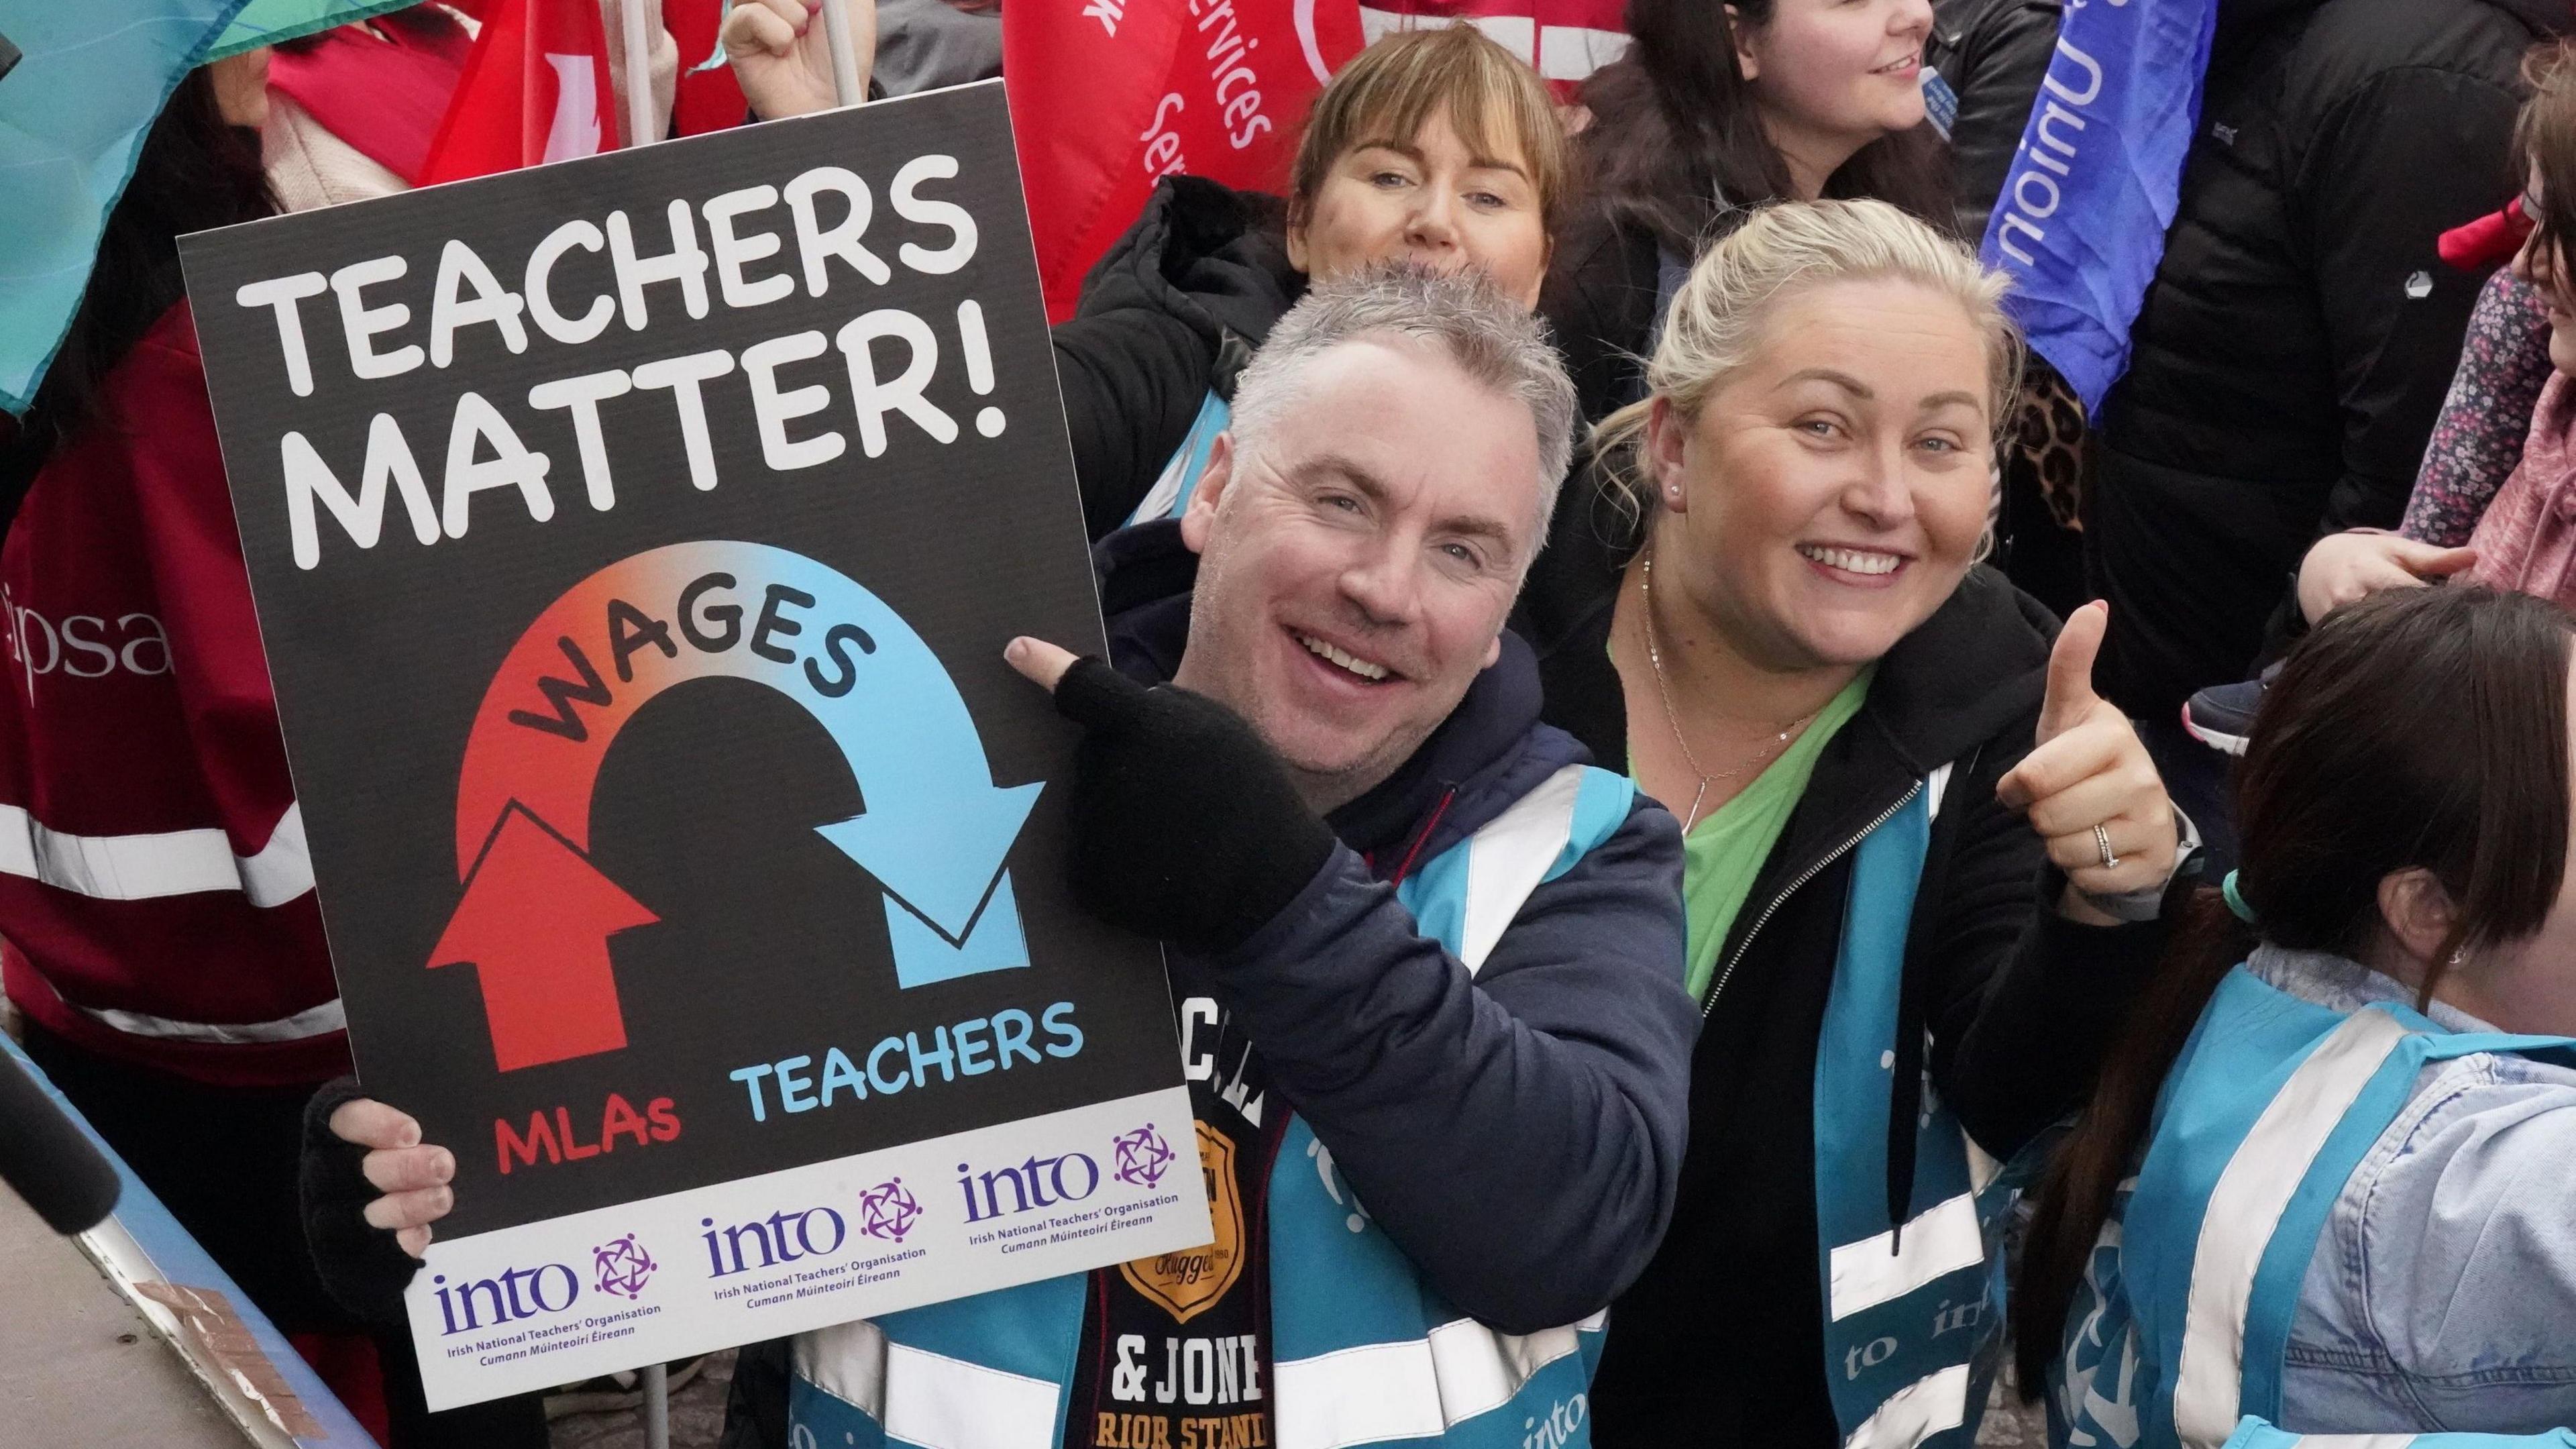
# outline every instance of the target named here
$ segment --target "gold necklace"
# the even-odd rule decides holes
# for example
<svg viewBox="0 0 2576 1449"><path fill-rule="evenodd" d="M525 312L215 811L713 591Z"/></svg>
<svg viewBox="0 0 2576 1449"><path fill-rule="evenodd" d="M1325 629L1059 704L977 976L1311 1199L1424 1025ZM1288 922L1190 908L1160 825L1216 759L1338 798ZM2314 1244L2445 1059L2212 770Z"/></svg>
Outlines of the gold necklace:
<svg viewBox="0 0 2576 1449"><path fill-rule="evenodd" d="M1686 836L1695 823L1709 787L1714 780L1736 778L1757 763L1763 762L1780 746L1817 717L1821 708L1780 727L1768 742L1734 766L1714 772L1701 768L1685 737L1672 698L1660 655L1659 636L1651 601L1652 554L1640 562L1641 601L1649 660L1670 731L1691 770L1698 778L1698 788L1681 828Z"/></svg>

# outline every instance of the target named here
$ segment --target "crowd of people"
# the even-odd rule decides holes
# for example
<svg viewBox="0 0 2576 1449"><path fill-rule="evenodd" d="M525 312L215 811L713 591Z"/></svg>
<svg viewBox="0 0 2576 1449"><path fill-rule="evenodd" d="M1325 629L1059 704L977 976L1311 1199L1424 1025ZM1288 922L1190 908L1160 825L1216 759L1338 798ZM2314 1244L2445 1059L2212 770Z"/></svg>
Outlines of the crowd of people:
<svg viewBox="0 0 2576 1449"><path fill-rule="evenodd" d="M1222 1338L1250 1362L1229 1428L1244 1445L1966 1445L2003 1370L2061 1444L2270 1448L2307 1436L2474 1433L2562 1445L2576 1428L2576 1229L2549 1174L2575 1119L2576 897L2568 892L2576 572L2576 40L2561 0L2220 0L2194 145L2126 373L2090 419L2022 339L1976 243L2052 53L2055 0L1629 0L1629 48L1567 102L1474 25L1399 28L1342 68L1316 101L1278 196L1172 175L1095 269L1053 345L1111 648L1102 660L1023 638L1007 657L1080 731L1068 856L1085 910L1164 945L1201 1136L1256 1214L1243 1275L1184 1313L1116 1267L743 1348L732 1387L728 1449L844 1444L1169 1449L1200 1409L1145 1387L1168 1344ZM0 972L25 1049L393 1446L542 1444L534 1397L427 1413L399 1305L453 1194L453 1152L354 1081L176 256L180 233L399 189L422 141L395 117L344 121L259 52L191 73L151 131L68 339L0 462L11 688L0 701L0 796L50 867L0 874ZM756 124L834 103L817 0L735 0L721 37ZM991 72L975 4L898 26L889 0L861 71L909 33L901 89ZM228 878L180 892L124 888L100 840L219 836ZM462 20L427 4L279 55L309 69L331 45L404 45L451 58ZM1365 1218L1321 1186L1307 1149L1326 1150Z"/></svg>

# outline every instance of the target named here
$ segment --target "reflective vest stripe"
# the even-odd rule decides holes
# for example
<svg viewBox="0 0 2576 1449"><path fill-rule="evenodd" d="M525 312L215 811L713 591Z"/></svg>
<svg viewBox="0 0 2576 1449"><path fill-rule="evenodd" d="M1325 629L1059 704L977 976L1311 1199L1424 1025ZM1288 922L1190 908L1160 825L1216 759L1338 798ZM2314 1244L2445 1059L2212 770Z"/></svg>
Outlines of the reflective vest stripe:
<svg viewBox="0 0 2576 1449"><path fill-rule="evenodd" d="M1968 1364L1947 1366L1897 1391L1883 1402L1845 1442L1845 1449L1908 1449L1937 1434L1958 1428L1965 1422L1971 1375Z"/></svg>
<svg viewBox="0 0 2576 1449"><path fill-rule="evenodd" d="M1060 1389L1055 1384L888 1341L874 1322L858 1321L800 1337L795 1345L797 1371L818 1387L880 1419L888 1439L928 1449L1056 1449Z"/></svg>
<svg viewBox="0 0 2576 1449"><path fill-rule="evenodd" d="M1275 1428L1280 1449L1335 1449L1387 1440L1437 1436L1447 1428L1433 1347L1428 1339L1360 1346L1302 1359L1277 1361L1273 1370Z"/></svg>
<svg viewBox="0 0 2576 1449"><path fill-rule="evenodd" d="M1936 1204L1902 1226L1861 1241L1834 1247L1830 1254L1830 1315L1835 1321L1895 1299L1948 1275L1984 1263L1987 1252L1973 1195L1962 1193Z"/></svg>
<svg viewBox="0 0 2576 1449"><path fill-rule="evenodd" d="M1588 772L1584 766L1569 766L1556 772L1475 834L1468 855L1465 909L1458 955L1473 977L1544 876L1556 865L1570 838L1577 800Z"/></svg>
<svg viewBox="0 0 2576 1449"><path fill-rule="evenodd" d="M2173 1405L2175 1431L2182 1444L2215 1449L2238 1430L2245 1326L2258 1267L2288 1203L2326 1142L2373 1075L2410 1033L2407 1027L2385 1011L2364 1010L2353 1013L2303 1060L2232 1155L2209 1201L2195 1248L2183 1337L2176 1370Z"/></svg>
<svg viewBox="0 0 2576 1449"><path fill-rule="evenodd" d="M1152 487L1125 521L1129 525L1176 517L1184 513L1207 462L1215 438L1230 426L1230 407L1224 399L1210 390L1178 448L1166 462Z"/></svg>
<svg viewBox="0 0 2576 1449"><path fill-rule="evenodd" d="M16 805L0 805L0 873L26 878L85 897L102 900L140 900L215 891L242 891L254 906L274 906L301 897L314 887L299 805L289 805L264 848L249 858L233 854L226 831L212 827L146 834L86 836L53 830Z"/></svg>
<svg viewBox="0 0 2576 1449"><path fill-rule="evenodd" d="M798 1335L792 1342L795 1372L813 1385L881 1420L884 1413L887 1342L882 1330L872 1321L860 1320Z"/></svg>
<svg viewBox="0 0 2576 1449"><path fill-rule="evenodd" d="M40 971L31 969L31 974L49 990L62 1005L118 1032L148 1038L230 1045L298 1041L346 1030L343 1002L337 997L278 1020L248 1023L196 1023L122 1010L84 1006L67 1000Z"/></svg>
<svg viewBox="0 0 2576 1449"><path fill-rule="evenodd" d="M1504 1335L1475 1320L1462 1318L1433 1328L1429 1337L1445 1422L1454 1424L1505 1405L1542 1367L1578 1352L1580 1331L1598 1331L1606 1321L1606 1311L1580 1324L1551 1329L1529 1335Z"/></svg>
<svg viewBox="0 0 2576 1449"><path fill-rule="evenodd" d="M85 1007L66 1002L75 1010L119 1032L148 1038L230 1045L299 1041L345 1030L345 1013L341 1000L336 998L291 1016L267 1022L235 1024L185 1022L125 1011Z"/></svg>

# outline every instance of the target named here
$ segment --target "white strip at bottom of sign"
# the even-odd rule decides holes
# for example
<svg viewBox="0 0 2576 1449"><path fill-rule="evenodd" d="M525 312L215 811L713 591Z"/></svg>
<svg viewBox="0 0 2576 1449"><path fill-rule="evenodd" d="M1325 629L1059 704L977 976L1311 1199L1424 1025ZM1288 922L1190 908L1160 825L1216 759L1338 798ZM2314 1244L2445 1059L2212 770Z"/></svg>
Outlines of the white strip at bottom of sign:
<svg viewBox="0 0 2576 1449"><path fill-rule="evenodd" d="M449 1241L435 1240L405 1295L429 1408L444 1409L1208 1243L1213 1236L1187 1091L1179 1087Z"/></svg>

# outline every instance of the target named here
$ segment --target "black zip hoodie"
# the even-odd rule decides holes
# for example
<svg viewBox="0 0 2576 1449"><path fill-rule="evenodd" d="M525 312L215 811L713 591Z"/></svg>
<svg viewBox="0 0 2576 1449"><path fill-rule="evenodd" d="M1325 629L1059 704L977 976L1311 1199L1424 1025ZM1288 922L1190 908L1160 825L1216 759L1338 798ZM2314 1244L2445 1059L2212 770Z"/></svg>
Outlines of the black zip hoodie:
<svg viewBox="0 0 2576 1449"><path fill-rule="evenodd" d="M1674 1218L1656 1257L1615 1307L1593 1398L1596 1442L1610 1449L1649 1444L1836 1445L1841 1440L1826 1391L1813 1154L1815 1053L1849 897L1853 846L1934 769L1949 764L1909 929L1902 1011L1928 1031L1930 1081L1981 1147L2006 1158L2085 1098L2099 1057L2163 948L2162 923L2096 929L2063 920L2052 907L2064 879L2047 867L2040 837L1994 797L1997 783L2032 747L2055 620L1991 569L1978 567L1940 609L1883 657L1861 711L1830 741L1722 948L1693 1065L1690 1136ZM1622 696L1607 654L1608 603L1542 657L1548 712L1603 758L1626 758ZM1899 1203L1909 1190L1919 1063L1898 1062L1889 1193ZM1928 1034L1899 1027L1900 1055Z"/></svg>
<svg viewBox="0 0 2576 1449"><path fill-rule="evenodd" d="M1235 191L1205 178L1177 174L1161 182L1133 226L1102 257L1086 277L1076 315L1052 329L1055 359L1089 535L1096 540L1125 523L1184 438L1211 389L1230 399L1235 376L1275 323L1305 291L1305 278L1289 263L1281 233L1285 204L1273 196Z"/></svg>

